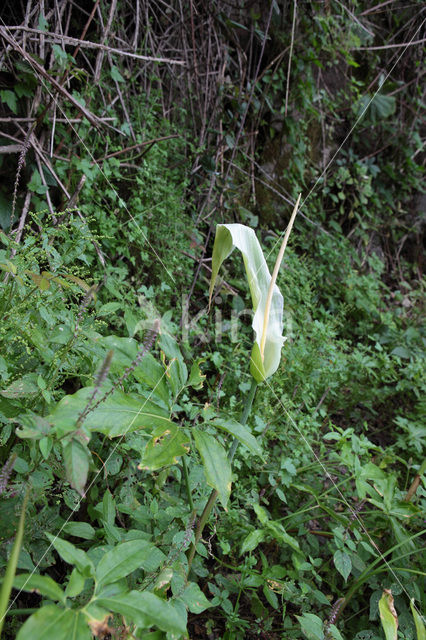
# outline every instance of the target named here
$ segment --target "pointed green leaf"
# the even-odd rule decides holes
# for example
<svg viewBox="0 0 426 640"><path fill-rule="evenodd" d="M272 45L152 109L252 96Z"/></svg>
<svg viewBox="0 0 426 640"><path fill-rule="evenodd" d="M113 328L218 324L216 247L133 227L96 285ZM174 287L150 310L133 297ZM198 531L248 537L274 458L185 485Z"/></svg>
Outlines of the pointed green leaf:
<svg viewBox="0 0 426 640"><path fill-rule="evenodd" d="M133 623L142 628L148 628L155 626L166 632L182 634L186 633L186 621L169 602L161 599L152 593L145 591L143 592L131 591L126 594L108 598L100 598L96 600L99 605L124 616L127 623Z"/></svg>
<svg viewBox="0 0 426 640"><path fill-rule="evenodd" d="M112 438L127 434L140 428L150 429L157 426L163 426L165 430L172 424L168 416L168 412L151 401L141 396L126 394L116 389L113 394L87 415L83 422L85 428L103 433ZM84 410L93 393L93 388L87 387L72 395L66 396L57 404L54 410L47 419L57 430L60 435L75 429L78 417Z"/></svg>
<svg viewBox="0 0 426 640"><path fill-rule="evenodd" d="M77 437L74 437L67 442L63 441L63 454L67 479L75 490L82 496L84 496L84 488L86 484L91 456L89 450L86 445L81 442Z"/></svg>
<svg viewBox="0 0 426 640"><path fill-rule="evenodd" d="M97 587L112 583L128 575L139 568L149 572L155 571L166 558L164 554L151 543L144 540L134 540L119 544L105 554L101 559L96 570L96 577Z"/></svg>
<svg viewBox="0 0 426 640"><path fill-rule="evenodd" d="M179 597L185 604L188 608L191 613L197 614L202 612L213 605L208 601L204 594L196 583L190 582Z"/></svg>
<svg viewBox="0 0 426 640"><path fill-rule="evenodd" d="M382 596L379 602L379 610L382 626L387 640L397 640L398 634L398 617L394 605L393 595L389 589L384 589Z"/></svg>
<svg viewBox="0 0 426 640"><path fill-rule="evenodd" d="M252 434L247 426L245 426L233 419L221 420L223 419L218 419L211 422L212 425L233 435L253 453L261 457L263 457L261 448L256 439Z"/></svg>
<svg viewBox="0 0 426 640"><path fill-rule="evenodd" d="M259 544L265 539L265 531L261 529L255 529L248 534L243 541L241 547L240 555L256 549Z"/></svg>
<svg viewBox="0 0 426 640"><path fill-rule="evenodd" d="M15 589L38 593L52 600L56 600L65 604L65 594L58 584L53 579L48 576L44 576L33 573L29 573L27 574L20 574L15 577L13 584Z"/></svg>
<svg viewBox="0 0 426 640"><path fill-rule="evenodd" d="M90 524L86 522L74 522L70 521L72 522L68 522L64 525L62 530L70 535L88 540L92 540L95 536L96 532L94 528Z"/></svg>
<svg viewBox="0 0 426 640"><path fill-rule="evenodd" d="M255 340L251 357L251 372L256 381L260 382L271 376L278 368L284 339L282 335L283 329L283 298L277 286L274 286L271 302L264 351L264 356L262 360L260 348L265 317L265 313L271 276L259 242L253 230L241 224L229 224L225 225L217 225L212 260L212 272L210 288L210 299L212 296L219 269L223 262L230 254L235 247L242 253L252 300L254 315L252 325L255 335Z"/></svg>
<svg viewBox="0 0 426 640"><path fill-rule="evenodd" d="M194 428L192 432L203 463L207 483L217 491L222 505L226 509L231 490L232 476L231 466L224 448L215 438L198 429Z"/></svg>
<svg viewBox="0 0 426 640"><path fill-rule="evenodd" d="M87 577L94 575L94 566L92 561L84 551L76 547L71 543L48 533L46 534L52 545L63 559L66 562L77 567L81 574Z"/></svg>
<svg viewBox="0 0 426 640"><path fill-rule="evenodd" d="M410 606L414 620L417 634L417 640L426 640L426 630L425 625L421 616L418 612L415 606L414 602L414 598L410 600Z"/></svg>
<svg viewBox="0 0 426 640"><path fill-rule="evenodd" d="M153 436L146 446L142 458L138 468L148 470L156 470L169 465L176 464L178 457L187 454L189 449L184 443L188 443L188 436L186 436L178 425L173 424L166 430L157 427L153 432Z"/></svg>
<svg viewBox="0 0 426 640"><path fill-rule="evenodd" d="M352 564L350 556L346 553L338 549L334 554L333 558L335 567L343 577L346 582L352 568Z"/></svg>
<svg viewBox="0 0 426 640"><path fill-rule="evenodd" d="M56 640L91 640L92 635L81 611L77 609L63 609L55 605L48 605L40 609L29 618L26 621L19 631L16 640L45 640L52 637Z"/></svg>

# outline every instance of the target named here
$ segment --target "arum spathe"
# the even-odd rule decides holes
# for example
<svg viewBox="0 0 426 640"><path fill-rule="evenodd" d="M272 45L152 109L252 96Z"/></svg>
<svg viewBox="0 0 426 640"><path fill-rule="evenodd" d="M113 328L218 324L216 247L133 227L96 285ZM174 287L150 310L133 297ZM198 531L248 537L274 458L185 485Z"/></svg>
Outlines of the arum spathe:
<svg viewBox="0 0 426 640"><path fill-rule="evenodd" d="M300 202L301 195L299 195L286 231L280 251L273 272L271 276L259 242L254 231L250 228L240 224L223 224L217 225L212 260L212 274L210 286L210 303L213 293L214 287L221 264L231 253L235 247L242 253L252 300L254 315L252 325L255 335L255 339L252 351L250 371L256 381L261 382L271 376L278 368L281 355L281 349L286 338L282 335L283 331L283 297L276 284L277 275Z"/></svg>

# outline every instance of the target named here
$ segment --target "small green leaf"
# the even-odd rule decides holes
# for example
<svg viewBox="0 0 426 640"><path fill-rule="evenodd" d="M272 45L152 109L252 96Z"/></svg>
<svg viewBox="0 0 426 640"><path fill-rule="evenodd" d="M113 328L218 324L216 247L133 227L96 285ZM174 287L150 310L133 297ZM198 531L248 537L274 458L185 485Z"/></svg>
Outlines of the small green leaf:
<svg viewBox="0 0 426 640"><path fill-rule="evenodd" d="M192 432L203 463L207 483L218 492L220 501L226 510L229 497L231 492L232 476L231 466L224 448L215 438L196 428L194 428Z"/></svg>
<svg viewBox="0 0 426 640"><path fill-rule="evenodd" d="M75 565L82 575L89 577L94 575L94 567L93 563L87 554L83 550L79 549L69 542L48 533L46 534L52 545L67 564Z"/></svg>
<svg viewBox="0 0 426 640"><path fill-rule="evenodd" d="M147 444L142 456L142 460L138 467L139 469L152 470L156 470L166 466L176 464L178 457L187 454L189 449L184 443L188 443L188 436L186 436L178 425L172 424L167 430L160 428L156 428L151 439Z"/></svg>
<svg viewBox="0 0 426 640"><path fill-rule="evenodd" d="M180 634L186 634L186 621L169 602L161 599L152 593L145 591L143 592L131 591L123 595L107 598L102 597L96 600L99 605L124 616L127 623L131 622L142 628L148 628L155 626L166 632Z"/></svg>
<svg viewBox="0 0 426 640"><path fill-rule="evenodd" d="M386 640L397 640L398 634L398 617L394 605L393 595L389 589L384 589L382 596L379 602L379 607L380 617L384 632L385 632Z"/></svg>
<svg viewBox="0 0 426 640"><path fill-rule="evenodd" d="M78 596L82 591L85 585L86 579L78 570L75 566L71 573L66 589L66 597L72 598Z"/></svg>
<svg viewBox="0 0 426 640"><path fill-rule="evenodd" d="M346 582L352 568L352 563L349 555L341 550L337 550L334 554L333 558L335 567L343 577Z"/></svg>
<svg viewBox="0 0 426 640"><path fill-rule="evenodd" d="M75 490L82 496L84 496L84 489L87 479L90 460L90 452L86 445L81 442L77 437L74 437L68 442L63 441L63 454L67 479Z"/></svg>
<svg viewBox="0 0 426 640"><path fill-rule="evenodd" d="M49 576L44 576L33 573L30 574L20 574L15 577L13 585L15 589L17 589L32 592L36 592L52 600L56 600L65 604L65 594L58 584Z"/></svg>
<svg viewBox="0 0 426 640"><path fill-rule="evenodd" d="M63 609L55 605L48 605L43 607L27 619L19 631L16 640L45 640L48 638L54 638L54 640L91 640L92 636L82 612L77 609Z"/></svg>
<svg viewBox="0 0 426 640"><path fill-rule="evenodd" d="M0 100L8 105L9 109L15 114L17 114L17 99L16 95L13 91L9 90L1 90L0 93Z"/></svg>
<svg viewBox="0 0 426 640"><path fill-rule="evenodd" d="M119 82L123 82L125 81L123 77L121 75L118 69L115 65L112 65L111 68L111 78L116 81Z"/></svg>
<svg viewBox="0 0 426 640"><path fill-rule="evenodd" d="M88 540L94 539L96 532L94 528L90 524L86 522L67 522L63 527L63 531L70 535Z"/></svg>
<svg viewBox="0 0 426 640"><path fill-rule="evenodd" d="M119 544L101 558L96 570L96 575L97 589L101 586L115 582L131 573L139 568L149 572L155 571L166 558L164 554L151 543L144 540L134 540Z"/></svg>
<svg viewBox="0 0 426 640"><path fill-rule="evenodd" d="M256 549L259 544L265 539L265 531L261 529L255 529L248 534L243 541L241 547L240 555Z"/></svg>
<svg viewBox="0 0 426 640"><path fill-rule="evenodd" d="M116 508L114 499L109 490L107 490L104 494L102 501L102 508L103 522L108 524L109 526L113 526L115 522L116 514Z"/></svg>
<svg viewBox="0 0 426 640"><path fill-rule="evenodd" d="M303 634L310 640L324 640L323 623L321 619L317 616L313 614L309 613L305 613L301 616L296 616L300 623Z"/></svg>

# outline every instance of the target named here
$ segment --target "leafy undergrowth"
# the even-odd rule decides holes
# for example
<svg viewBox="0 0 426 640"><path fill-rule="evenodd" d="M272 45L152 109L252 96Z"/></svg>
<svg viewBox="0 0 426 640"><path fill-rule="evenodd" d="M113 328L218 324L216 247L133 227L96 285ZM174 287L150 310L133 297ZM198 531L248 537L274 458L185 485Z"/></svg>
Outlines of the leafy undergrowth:
<svg viewBox="0 0 426 640"><path fill-rule="evenodd" d="M382 74L379 95L371 93L378 67L390 68L387 52L363 51L372 41L367 31L385 29L381 14L365 22L362 2L353 7L358 19L338 5L301 10L296 26L288 113L287 77L281 62L292 39L281 21L289 8L272 6L271 22L253 12L228 18L229 5L218 4L214 14L197 15L195 36L189 13L171 42L167 13L148 18L153 33L137 49L149 56L186 58L182 73L140 70L131 57L100 59L89 47L84 56L50 42L50 75L60 80L70 72L72 101L60 94L60 117L52 128L49 81L27 60L7 60L14 85L0 92L7 121L34 113L41 118L16 164L7 153L0 168L7 178L0 194L0 439L0 563L6 587L17 552L15 534L25 526L11 594L0 593L0 611L8 606L2 637L29 640L48 637L177 639L181 638L351 640L383 640L382 619L387 639L421 640L424 604L425 407L423 298L418 211L422 172L418 49L412 46L392 78ZM209 310L210 260L216 223L242 222L255 229L271 271L291 211L288 205L302 189L305 198L277 282L284 297L284 345L278 370L258 387L247 423L244 416L251 390L252 306L243 268L234 254L226 261ZM111 39L128 55L135 36L127 7L119 2ZM389 33L407 42L413 36L411 10L387 14ZM219 497L189 564L198 522L213 487ZM114 123L101 130L80 116L75 102ZM35 28L62 31L49 13L50 25L37 7ZM104 28L97 22L86 38L100 40ZM192 37L200 68L192 75ZM231 464L227 456L236 438L239 445ZM355 126L350 146L343 137Z"/></svg>

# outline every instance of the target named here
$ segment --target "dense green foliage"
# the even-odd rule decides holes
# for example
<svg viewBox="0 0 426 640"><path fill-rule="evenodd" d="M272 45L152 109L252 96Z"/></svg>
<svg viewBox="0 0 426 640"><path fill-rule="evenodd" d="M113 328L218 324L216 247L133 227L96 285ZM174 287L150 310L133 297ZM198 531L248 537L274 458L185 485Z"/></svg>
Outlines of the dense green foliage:
<svg viewBox="0 0 426 640"><path fill-rule="evenodd" d="M62 2L62 13L35 2L28 25L37 29L23 51L22 32L3 29L25 21L11 3L3 11L0 36L4 41L0 139L2 147L0 205L0 568L6 587L0 595L0 609L10 606L1 632L4 639L69 638L181 638L351 640L422 640L424 611L425 411L422 245L422 89L422 46L379 47L421 39L420 4L393 3L373 13L364 2L272 3L265 14L243 4L192 4L140 2L135 17L133 3L107 3L90 17L83 4ZM209 312L210 261L216 224L238 222L254 228L271 271L298 192L303 201L277 282L284 297L284 344L279 370L258 386L246 425L244 412L251 387L250 354L253 343L250 292L237 254L224 263ZM188 567L188 551L212 488L219 497ZM81 43L50 39L48 34L63 34L67 32ZM156 63L130 57L134 54L170 60ZM109 44L106 50L88 48L88 42ZM229 454L233 441L240 443L233 459Z"/></svg>

